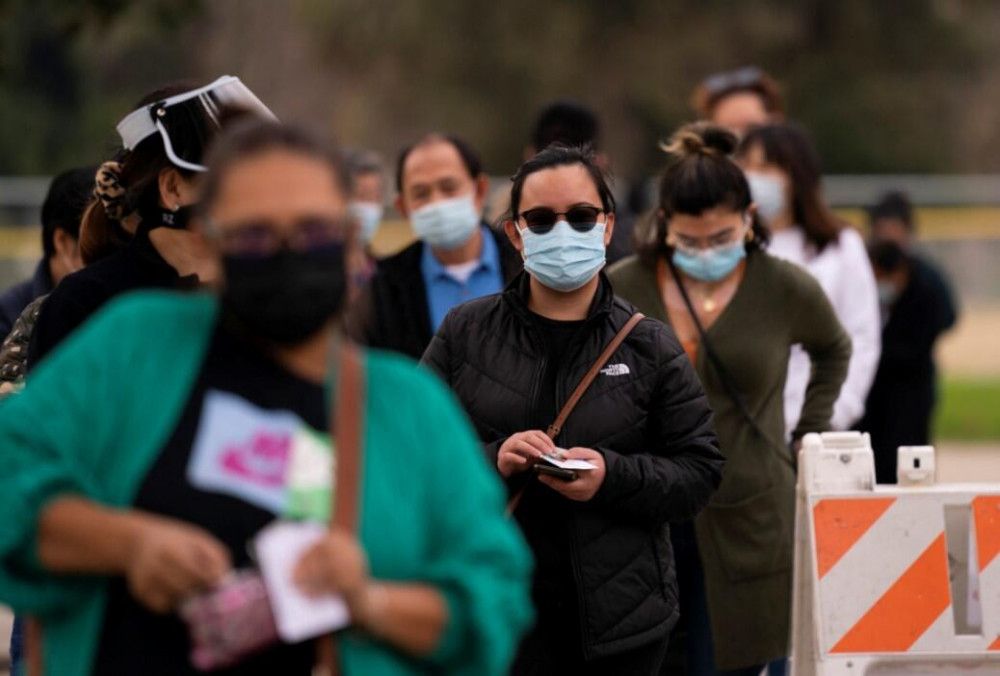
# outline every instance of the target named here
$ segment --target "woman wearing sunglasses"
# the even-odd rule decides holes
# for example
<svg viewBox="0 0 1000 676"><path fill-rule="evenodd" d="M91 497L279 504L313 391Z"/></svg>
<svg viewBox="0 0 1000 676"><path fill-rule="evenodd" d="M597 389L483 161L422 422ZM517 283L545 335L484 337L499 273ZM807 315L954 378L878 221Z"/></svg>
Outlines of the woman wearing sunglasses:
<svg viewBox="0 0 1000 676"><path fill-rule="evenodd" d="M630 325L636 309L616 297L602 270L614 226L614 201L604 175L587 151L554 144L527 161L514 175L505 233L525 259L525 271L500 294L469 302L450 311L422 359L452 387L474 422L489 457L517 499L514 513L537 559L533 595L539 620L516 658L513 674L657 674L677 613L677 593L667 523L691 518L706 504L719 479L722 461L716 445L711 412L692 368L672 332L663 323L644 319ZM575 390L595 366L601 369L562 424L552 426ZM552 457L587 462L590 468L552 477ZM635 326L605 361L598 358L628 327Z"/></svg>
<svg viewBox="0 0 1000 676"><path fill-rule="evenodd" d="M828 430L834 403L845 378L851 349L849 340L820 286L805 271L764 253L768 233L758 222L747 179L730 156L737 144L736 136L721 128L703 123L681 128L667 149L672 156L661 180L659 206L650 236L636 256L618 264L608 273L621 294L651 316L670 323L687 352L708 395L726 464L722 484L706 509L691 523L677 524L672 533L681 592L681 634L687 638L676 649L688 668L670 674L758 676L765 663L786 656L789 643L795 472L795 455L785 442L783 394L791 347L800 343L812 361L812 374L794 438L796 442L806 433Z"/></svg>
<svg viewBox="0 0 1000 676"><path fill-rule="evenodd" d="M146 291L113 303L43 363L21 395L0 407L0 494L9 519L0 535L0 601L40 622L40 643L32 643L29 658L40 658L46 674L179 676L205 672L239 675L313 673L319 646L315 640L279 642L260 615L239 612L261 589L242 587L214 606L211 599L253 575L258 533L276 519L322 522L329 518L331 481L353 509L333 509L336 527L321 530L286 572L308 596L340 595L350 609L351 629L339 637L340 674L393 676L431 673L503 675L529 619L529 555L516 529L503 515L502 486L482 459L472 430L447 389L407 360L345 346L338 338L347 280L345 256L354 240L343 162L293 128L258 122L219 138L206 177L201 207L206 236L226 281L221 296ZM330 402L356 410L329 423ZM356 529L341 524L340 517L356 510ZM251 644L235 654L230 646L239 637Z"/></svg>

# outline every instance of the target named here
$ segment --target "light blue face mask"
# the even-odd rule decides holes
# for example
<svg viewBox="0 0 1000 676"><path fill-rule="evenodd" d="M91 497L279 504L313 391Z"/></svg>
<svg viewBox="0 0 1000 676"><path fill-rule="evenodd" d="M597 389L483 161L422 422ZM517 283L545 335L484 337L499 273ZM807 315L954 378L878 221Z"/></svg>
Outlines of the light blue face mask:
<svg viewBox="0 0 1000 676"><path fill-rule="evenodd" d="M382 204L374 202L368 202L356 201L349 204L349 209L359 225L360 238L365 245L370 244L374 238L375 234L382 219L384 211Z"/></svg>
<svg viewBox="0 0 1000 676"><path fill-rule="evenodd" d="M410 215L411 224L417 237L433 247L443 249L454 249L469 241L480 222L480 214L476 208L472 193L454 198L437 201L413 211Z"/></svg>
<svg viewBox="0 0 1000 676"><path fill-rule="evenodd" d="M711 248L694 251L680 249L675 247L672 258L674 265L690 277L701 281L714 282L726 278L746 256L746 251L742 237L732 242Z"/></svg>
<svg viewBox="0 0 1000 676"><path fill-rule="evenodd" d="M552 230L544 234L533 233L528 229L520 230L524 248L525 270L547 288L563 292L570 292L582 287L593 278L604 265L606 252L604 241L606 226L600 222L587 232L580 232L572 228L566 220L559 220Z"/></svg>

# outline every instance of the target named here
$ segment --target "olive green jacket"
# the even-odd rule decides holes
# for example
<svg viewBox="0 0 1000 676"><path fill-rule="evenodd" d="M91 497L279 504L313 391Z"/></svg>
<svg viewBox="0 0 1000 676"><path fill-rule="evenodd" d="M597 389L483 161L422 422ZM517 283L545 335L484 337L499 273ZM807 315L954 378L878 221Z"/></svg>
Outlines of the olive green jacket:
<svg viewBox="0 0 1000 676"><path fill-rule="evenodd" d="M795 475L793 455L784 444L783 394L790 348L799 342L812 359L813 369L796 435L828 429L833 406L847 373L851 344L820 286L807 272L759 251L748 255L745 276L733 298L707 332L709 340L766 439L745 420L708 355L703 341L699 343L695 367L715 414L716 431L726 462L721 485L706 509L694 520L704 570L717 667L726 670L759 664L787 655L790 624ZM617 294L649 316L669 323L654 268L633 257L618 263L607 272Z"/></svg>

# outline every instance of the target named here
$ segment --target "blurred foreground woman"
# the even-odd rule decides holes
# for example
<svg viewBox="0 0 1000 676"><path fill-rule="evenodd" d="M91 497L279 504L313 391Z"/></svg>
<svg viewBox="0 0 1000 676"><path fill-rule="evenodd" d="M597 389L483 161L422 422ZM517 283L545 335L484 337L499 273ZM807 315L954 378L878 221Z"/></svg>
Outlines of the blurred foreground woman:
<svg viewBox="0 0 1000 676"><path fill-rule="evenodd" d="M294 582L311 595L339 594L346 600L354 625L339 641L342 674L503 673L528 622L528 555L515 526L504 519L501 487L479 456L479 444L448 391L402 358L348 348L336 339L346 286L345 254L353 238L342 163L295 129L256 122L222 138L206 182L203 209L209 239L226 279L222 296L140 293L115 302L56 351L38 370L21 396L0 406L0 493L8 517L0 533L0 600L41 623L42 663L47 674L194 674L188 629L176 613L183 602L231 581L230 573L250 567L249 543L275 517L324 520L329 512L330 467L328 437L328 400L354 397L361 412L358 534L336 527L297 560ZM316 659L316 641L268 645L219 674L310 674ZM351 358L362 367L359 391L340 391ZM317 485L324 498L304 499Z"/></svg>
<svg viewBox="0 0 1000 676"><path fill-rule="evenodd" d="M668 672L698 676L721 674L758 676L765 663L787 655L790 617L795 472L793 451L784 443L783 393L791 346L801 343L812 361L812 375L794 437L828 429L833 406L847 370L851 346L820 286L805 271L765 254L767 232L758 225L747 179L730 157L736 145L735 134L704 123L681 128L668 148L672 156L660 184L660 202L653 229L639 256L617 264L608 274L620 294L653 317L670 323L695 367L715 414L715 427L726 462L722 484L693 524L680 524L672 530L681 592L681 632L686 638L686 668Z"/></svg>
<svg viewBox="0 0 1000 676"><path fill-rule="evenodd" d="M632 306L618 298L601 271L614 226L614 202L607 181L589 152L553 144L526 162L514 176L505 233L525 258L525 270L504 292L461 305L449 313L422 359L451 385L474 422L491 461L514 491L524 490L514 512L537 559L533 593L539 623L521 647L513 674L627 674L637 676L657 674L679 609L668 523L691 518L703 507L718 484L722 464L705 395L673 332L661 322L641 318ZM591 463L592 467L557 478L545 455ZM596 376L580 398L576 396L588 373ZM576 400L576 405L565 418L563 406Z"/></svg>

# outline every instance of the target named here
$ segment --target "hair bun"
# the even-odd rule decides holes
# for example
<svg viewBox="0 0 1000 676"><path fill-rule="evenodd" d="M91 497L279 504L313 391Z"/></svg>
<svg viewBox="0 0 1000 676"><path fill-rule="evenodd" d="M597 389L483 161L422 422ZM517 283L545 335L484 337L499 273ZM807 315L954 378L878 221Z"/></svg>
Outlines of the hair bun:
<svg viewBox="0 0 1000 676"><path fill-rule="evenodd" d="M730 156L735 150L738 143L737 136L723 127L706 122L697 122L685 125L675 132L667 144L661 144L661 148L666 152L681 158L697 155L715 155Z"/></svg>

